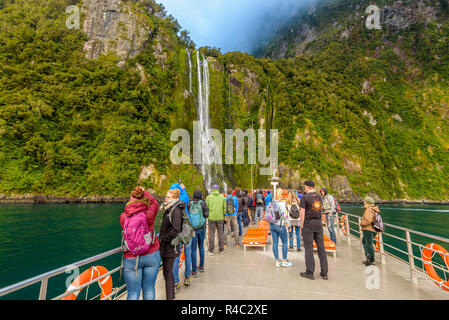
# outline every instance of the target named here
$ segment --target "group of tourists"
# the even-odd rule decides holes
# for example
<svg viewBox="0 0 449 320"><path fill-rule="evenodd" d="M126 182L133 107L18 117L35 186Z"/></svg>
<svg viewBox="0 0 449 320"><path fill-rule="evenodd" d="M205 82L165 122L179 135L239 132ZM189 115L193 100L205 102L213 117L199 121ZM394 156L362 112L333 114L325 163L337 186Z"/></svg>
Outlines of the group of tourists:
<svg viewBox="0 0 449 320"><path fill-rule="evenodd" d="M312 244L316 243L320 265L320 275L323 279L328 280L328 263L325 248L321 214L325 214L331 242L337 243L334 222L339 205L324 187L318 193L312 180L305 181L298 191L292 190L288 191L278 188L273 196L270 191L256 190L249 192L239 188L227 189L225 194L221 194L219 185L212 185L212 190L204 201L201 189L195 190L190 200L185 187L180 180L170 187L161 206L144 188L139 186L134 189L124 211L119 218L123 231L122 247L124 252L122 267L128 293L128 300L140 299L141 292L144 300L154 300L156 279L161 263L165 282L166 300L173 300L181 285L179 274L181 254L184 261L184 286L190 286L192 277L198 277L198 272L204 272L205 239L208 243L207 249L210 256L215 254L215 239L218 238L218 254L224 254L225 247L230 246L233 237L235 247L239 247L244 228L251 224L256 224L263 219L269 222L272 241L272 248L276 267L291 267L292 263L287 257L289 249L293 251L295 242L297 251L301 251L301 240L305 253L305 272L301 272L299 276L314 280L315 263ZM375 263L373 241L376 231L372 225L379 208L375 206L373 198L367 197L364 203L365 212L362 219L363 243L367 259L363 263L368 266ZM163 215L159 236L155 232L155 220L160 208ZM279 238L282 244L282 260L279 254ZM208 232L206 239L206 227Z"/></svg>

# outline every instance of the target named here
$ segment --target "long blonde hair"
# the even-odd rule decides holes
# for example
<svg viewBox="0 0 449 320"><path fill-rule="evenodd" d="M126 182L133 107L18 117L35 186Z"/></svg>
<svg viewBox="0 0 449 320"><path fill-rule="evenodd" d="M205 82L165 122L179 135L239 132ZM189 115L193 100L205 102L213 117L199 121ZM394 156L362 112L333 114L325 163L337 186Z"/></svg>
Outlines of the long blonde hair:
<svg viewBox="0 0 449 320"><path fill-rule="evenodd" d="M297 196L294 191L290 191L288 194L286 202L286 204L291 205L294 203L298 204L299 206L300 201L298 197Z"/></svg>
<svg viewBox="0 0 449 320"><path fill-rule="evenodd" d="M279 189L276 189L274 200L277 201L282 201L282 196L283 190L281 188L277 188Z"/></svg>

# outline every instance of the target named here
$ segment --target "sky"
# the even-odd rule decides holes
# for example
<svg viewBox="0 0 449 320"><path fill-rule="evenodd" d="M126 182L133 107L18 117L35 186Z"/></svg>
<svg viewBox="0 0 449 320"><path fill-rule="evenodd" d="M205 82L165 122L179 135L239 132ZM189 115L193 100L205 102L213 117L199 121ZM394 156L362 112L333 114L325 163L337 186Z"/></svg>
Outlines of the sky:
<svg viewBox="0 0 449 320"><path fill-rule="evenodd" d="M261 39L277 29L286 20L292 18L299 8L314 0L155 0L163 4L169 14L173 15L178 21L183 29L189 30L191 38L198 47L207 46L220 48L223 53L231 51L251 52L253 48L260 44Z"/></svg>

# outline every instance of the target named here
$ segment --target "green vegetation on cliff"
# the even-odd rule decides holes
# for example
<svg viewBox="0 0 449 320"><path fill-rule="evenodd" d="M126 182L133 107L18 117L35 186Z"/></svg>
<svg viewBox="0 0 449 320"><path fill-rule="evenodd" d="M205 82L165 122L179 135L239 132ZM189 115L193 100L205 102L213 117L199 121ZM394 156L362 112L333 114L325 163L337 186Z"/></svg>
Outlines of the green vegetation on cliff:
<svg viewBox="0 0 449 320"><path fill-rule="evenodd" d="M210 109L212 127L222 130L229 128L279 128L280 139L279 150L280 171L284 186L296 187L304 178L312 178L348 199L371 192L384 199L449 199L449 45L446 40L449 35L448 12L439 0L425 2L438 9L434 19L417 18L404 30L386 26L381 30L366 30L361 17L369 1L341 0L318 8L295 25L289 26L267 46L258 51L259 58L236 52L223 55L217 49L201 48L202 54L209 57L211 90ZM190 193L201 184L201 177L193 166L171 166L169 159L171 130L178 128L192 129L192 121L196 120L196 59L192 56L193 94L188 93L189 80L186 46L194 50L194 45L173 17L167 17L162 8L149 0L135 4L134 10L145 17L153 32L141 52L122 66L117 66L119 58L112 52L95 60L86 59L82 48L88 37L81 30L67 30L65 8L77 1L61 0L0 1L0 193L39 193L61 195L126 195L138 181L142 168L153 164L152 174L142 182L160 193L179 177L184 179ZM249 165L224 167L228 183L250 188ZM286 30L300 29L306 23L314 36L307 42L303 36L282 36ZM254 186L268 186L267 177L257 175L254 166ZM272 59L262 57L273 56L285 47L282 58ZM393 5L396 1L382 1L378 6ZM347 18L358 11L359 19ZM162 42L162 53L155 49Z"/></svg>

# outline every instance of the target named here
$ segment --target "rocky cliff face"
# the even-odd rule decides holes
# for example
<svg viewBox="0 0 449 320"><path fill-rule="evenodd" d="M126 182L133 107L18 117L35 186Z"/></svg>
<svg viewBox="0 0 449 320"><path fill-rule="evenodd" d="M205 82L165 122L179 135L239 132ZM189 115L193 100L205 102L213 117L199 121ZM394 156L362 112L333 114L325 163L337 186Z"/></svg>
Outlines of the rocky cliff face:
<svg viewBox="0 0 449 320"><path fill-rule="evenodd" d="M145 22L145 18L140 16L133 10L131 2L119 0L84 0L81 11L85 18L83 28L89 39L84 46L84 50L88 59L96 59L103 54L107 54L111 51L115 52L123 61L129 58L134 58L141 50L151 34L152 31Z"/></svg>

